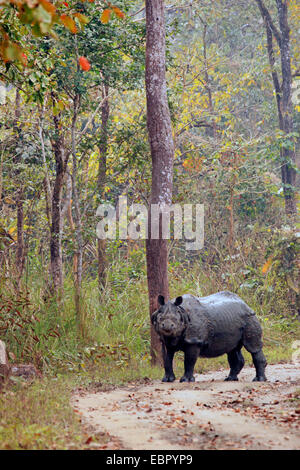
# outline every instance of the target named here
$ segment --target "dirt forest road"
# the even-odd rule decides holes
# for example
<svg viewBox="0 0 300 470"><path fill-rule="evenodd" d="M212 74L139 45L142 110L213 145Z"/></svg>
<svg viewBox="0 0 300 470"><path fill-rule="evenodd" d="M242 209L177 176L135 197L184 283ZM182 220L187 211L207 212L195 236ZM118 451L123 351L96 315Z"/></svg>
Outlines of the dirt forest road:
<svg viewBox="0 0 300 470"><path fill-rule="evenodd" d="M91 448L108 449L161 450L227 449L300 449L300 363L296 364L280 364L267 366L266 373L269 382L262 383L252 382L255 369L246 366L240 374L239 382L223 382L227 370L221 370L196 376L196 383L179 383L178 379L173 383L145 380L145 384L132 384L111 390L92 393L80 390L73 396L72 403L74 410L81 415L83 423L92 427L95 431L107 436L107 445L91 443Z"/></svg>

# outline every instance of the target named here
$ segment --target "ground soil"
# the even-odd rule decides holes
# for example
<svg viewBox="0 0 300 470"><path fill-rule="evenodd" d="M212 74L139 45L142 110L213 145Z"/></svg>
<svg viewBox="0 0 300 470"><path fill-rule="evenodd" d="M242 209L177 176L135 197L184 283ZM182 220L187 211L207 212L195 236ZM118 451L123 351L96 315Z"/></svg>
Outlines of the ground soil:
<svg viewBox="0 0 300 470"><path fill-rule="evenodd" d="M90 439L90 447L104 449L164 450L217 449L300 449L300 363L296 364L284 364L268 365L266 371L268 382L252 382L255 369L246 366L240 374L238 382L224 382L227 371L222 369L205 374L197 375L195 383L181 383L177 380L173 383L145 380L144 384L131 383L126 386L105 391L91 391L77 390L72 399L72 405L75 411L80 414L84 425L88 426L96 432L106 436L105 444Z"/></svg>

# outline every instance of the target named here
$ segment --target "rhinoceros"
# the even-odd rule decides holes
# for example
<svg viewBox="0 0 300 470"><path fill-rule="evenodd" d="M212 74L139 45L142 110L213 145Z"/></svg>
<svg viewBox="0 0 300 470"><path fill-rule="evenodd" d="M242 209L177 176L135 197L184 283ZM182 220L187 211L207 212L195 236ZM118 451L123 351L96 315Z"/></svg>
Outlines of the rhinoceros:
<svg viewBox="0 0 300 470"><path fill-rule="evenodd" d="M240 349L244 346L251 354L256 371L255 381L266 381L265 372L266 360L262 350L262 330L259 322L253 310L236 294L227 291L223 291L204 297L197 297L193 295L186 294L170 301L166 302L163 296L158 297L159 309L153 313L151 320L162 341L162 347L165 373L162 382L172 382L176 379L173 370L173 358L176 351L184 351L184 373L179 382L191 382L196 381L193 374L195 364L198 357L216 357L227 353L230 371L226 381L238 381L238 376L244 365L244 359Z"/></svg>

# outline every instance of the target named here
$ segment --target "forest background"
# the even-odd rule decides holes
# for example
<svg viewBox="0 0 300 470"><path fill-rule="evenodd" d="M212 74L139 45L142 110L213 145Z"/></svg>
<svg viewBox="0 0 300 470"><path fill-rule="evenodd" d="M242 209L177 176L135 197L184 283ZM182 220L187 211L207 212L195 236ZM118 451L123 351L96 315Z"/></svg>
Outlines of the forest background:
<svg viewBox="0 0 300 470"><path fill-rule="evenodd" d="M129 203L148 203L151 191L152 164L147 129L145 83L145 11L143 1L54 2L38 0L25 2L1 1L0 32L1 125L0 130L0 338L6 342L11 363L33 363L48 382L25 391L22 381L16 380L11 412L0 431L4 433L4 443L12 447L15 438L13 408L29 399L32 414L39 414L36 400L42 386L45 394L58 388L62 395L61 413L66 413L80 440L81 436L66 408L67 394L74 385L99 382L109 384L162 375L160 368L152 365L145 241L141 240L98 240L96 236L96 208L104 201L116 206L119 195L126 195ZM230 290L240 295L255 311L263 326L265 350L268 362L290 361L294 342L299 336L299 229L296 218L299 205L296 189L299 185L299 121L300 99L299 42L299 6L296 1L252 0L193 1L165 3L167 95L173 131L174 151L173 204L205 204L204 248L198 251L187 251L183 240L171 239L167 245L170 298L187 293L203 296L222 290ZM41 433L41 440L65 443L61 425ZM198 371L220 367L225 358L199 361ZM18 430L32 445L30 426ZM182 367L182 358L179 354L176 367ZM51 400L47 394L50 415Z"/></svg>

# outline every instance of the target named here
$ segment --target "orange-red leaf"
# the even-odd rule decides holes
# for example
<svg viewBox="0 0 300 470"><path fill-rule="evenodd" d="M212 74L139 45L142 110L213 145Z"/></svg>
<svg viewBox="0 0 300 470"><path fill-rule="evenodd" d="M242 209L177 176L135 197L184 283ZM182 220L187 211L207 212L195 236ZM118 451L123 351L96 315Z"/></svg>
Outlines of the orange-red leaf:
<svg viewBox="0 0 300 470"><path fill-rule="evenodd" d="M80 13L76 13L75 12L74 17L78 18L78 19L81 24L87 24L89 21L89 19L84 15Z"/></svg>
<svg viewBox="0 0 300 470"><path fill-rule="evenodd" d="M47 12L48 12L53 16L55 15L56 11L56 9L54 5L47 0L39 0L39 2Z"/></svg>
<svg viewBox="0 0 300 470"><path fill-rule="evenodd" d="M77 28L74 20L69 16L65 14L62 14L60 17L61 20L65 27L67 27L73 34L77 33Z"/></svg>
<svg viewBox="0 0 300 470"><path fill-rule="evenodd" d="M101 18L101 22L105 24L110 20L110 18L112 11L111 9L105 9L102 13Z"/></svg>
<svg viewBox="0 0 300 470"><path fill-rule="evenodd" d="M79 56L79 64L82 70L86 71L90 70L91 66L89 62L85 57L81 56L80 58Z"/></svg>
<svg viewBox="0 0 300 470"><path fill-rule="evenodd" d="M269 269L272 263L273 259L272 257L269 257L265 264L263 265L262 269L262 273L265 274L266 274L266 273Z"/></svg>
<svg viewBox="0 0 300 470"><path fill-rule="evenodd" d="M115 6L112 7L112 8L114 12L119 18L124 19L125 17L125 13L120 10L121 9Z"/></svg>
<svg viewBox="0 0 300 470"><path fill-rule="evenodd" d="M21 60L24 66L27 67L28 59L26 54L25 53L21 53Z"/></svg>

